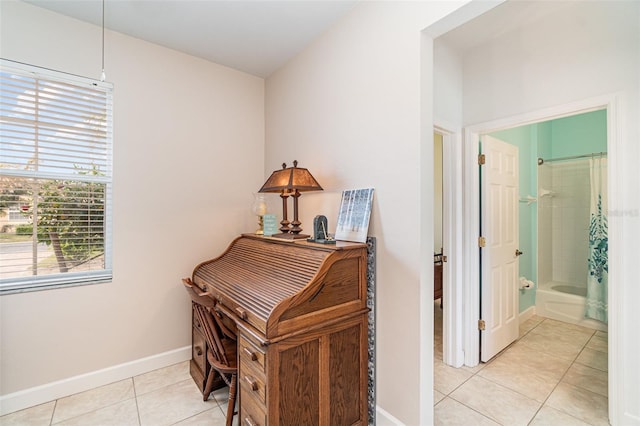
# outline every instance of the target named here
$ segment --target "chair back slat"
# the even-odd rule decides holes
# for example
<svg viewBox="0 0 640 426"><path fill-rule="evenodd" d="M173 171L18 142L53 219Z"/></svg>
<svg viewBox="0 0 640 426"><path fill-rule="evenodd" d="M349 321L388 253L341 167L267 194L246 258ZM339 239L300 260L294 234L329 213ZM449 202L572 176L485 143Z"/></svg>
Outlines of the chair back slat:
<svg viewBox="0 0 640 426"><path fill-rule="evenodd" d="M227 349L224 344L224 339L237 340L236 334L225 324L215 311L216 300L210 296L198 294L193 287L183 280L186 289L190 296L194 304L196 314L200 322L203 326L204 337L212 351L215 359L224 367L235 367L236 363L235 357L235 353L229 355Z"/></svg>
<svg viewBox="0 0 640 426"><path fill-rule="evenodd" d="M201 325L202 330L207 346L206 357L211 367L208 372L205 386L203 392L203 400L207 401L213 389L215 379L218 375L229 387L229 399L227 405L226 426L232 426L233 417L237 413L235 410L237 390L237 335L235 323L231 319L216 311L217 300L212 297L208 292L202 291L186 277L182 281L192 301L192 306L195 318Z"/></svg>

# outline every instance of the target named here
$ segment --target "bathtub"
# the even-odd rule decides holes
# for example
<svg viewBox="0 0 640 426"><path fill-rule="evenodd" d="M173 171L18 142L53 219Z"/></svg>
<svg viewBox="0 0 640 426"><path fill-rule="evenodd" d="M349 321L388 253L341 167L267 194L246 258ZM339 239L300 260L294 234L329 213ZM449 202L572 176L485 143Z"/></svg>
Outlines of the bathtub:
<svg viewBox="0 0 640 426"><path fill-rule="evenodd" d="M591 319L584 318L584 313L586 302L586 287L580 287L565 283L552 281L539 285L536 292L536 314L540 316L570 323L602 331L607 331L607 325L599 321Z"/></svg>

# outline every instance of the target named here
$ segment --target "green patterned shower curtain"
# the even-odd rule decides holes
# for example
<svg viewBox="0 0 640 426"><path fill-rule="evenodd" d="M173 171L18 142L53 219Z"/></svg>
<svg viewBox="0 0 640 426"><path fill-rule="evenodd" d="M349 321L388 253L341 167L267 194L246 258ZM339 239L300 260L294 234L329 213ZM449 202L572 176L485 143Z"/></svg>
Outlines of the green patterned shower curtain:
<svg viewBox="0 0 640 426"><path fill-rule="evenodd" d="M607 323L608 319L608 243L607 206L607 158L591 158L590 163L591 201L589 235L589 251L587 285L587 296L585 317L595 319Z"/></svg>

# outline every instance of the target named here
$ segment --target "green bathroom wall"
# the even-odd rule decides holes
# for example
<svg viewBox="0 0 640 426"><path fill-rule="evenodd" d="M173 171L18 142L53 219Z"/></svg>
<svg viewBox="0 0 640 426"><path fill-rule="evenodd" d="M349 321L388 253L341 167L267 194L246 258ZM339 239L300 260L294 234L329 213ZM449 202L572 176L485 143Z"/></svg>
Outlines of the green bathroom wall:
<svg viewBox="0 0 640 426"><path fill-rule="evenodd" d="M519 147L519 195L521 199L530 195L537 198L538 157L545 159L585 155L607 151L606 109L591 112L490 133L494 137ZM519 248L524 253L519 260L519 275L531 280L537 284L537 203L519 202ZM535 290L520 291L519 307L520 313L535 305Z"/></svg>
<svg viewBox="0 0 640 426"><path fill-rule="evenodd" d="M587 113L581 114L551 121L551 158L558 158L581 155L585 155L607 151L607 141L606 110L600 110Z"/></svg>
<svg viewBox="0 0 640 426"><path fill-rule="evenodd" d="M533 125L537 127L538 135L538 148L537 157L545 159L553 158L552 145L552 121L547 121ZM536 170L536 180L537 178L537 168Z"/></svg>

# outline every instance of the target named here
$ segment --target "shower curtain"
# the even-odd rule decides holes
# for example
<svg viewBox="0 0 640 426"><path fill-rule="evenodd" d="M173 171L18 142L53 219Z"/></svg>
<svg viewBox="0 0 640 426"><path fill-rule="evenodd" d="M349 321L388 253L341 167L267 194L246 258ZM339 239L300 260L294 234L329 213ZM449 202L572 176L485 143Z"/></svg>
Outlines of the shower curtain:
<svg viewBox="0 0 640 426"><path fill-rule="evenodd" d="M591 158L590 164L591 199L590 208L589 247L587 286L587 296L585 316L607 323L608 319L608 246L607 203L607 158Z"/></svg>

